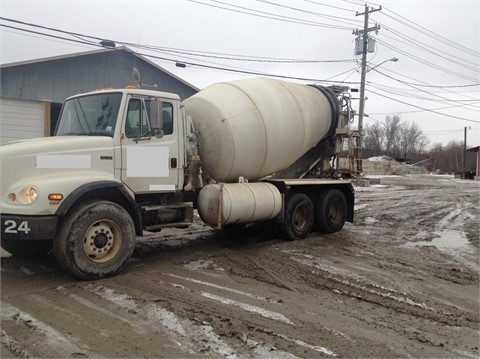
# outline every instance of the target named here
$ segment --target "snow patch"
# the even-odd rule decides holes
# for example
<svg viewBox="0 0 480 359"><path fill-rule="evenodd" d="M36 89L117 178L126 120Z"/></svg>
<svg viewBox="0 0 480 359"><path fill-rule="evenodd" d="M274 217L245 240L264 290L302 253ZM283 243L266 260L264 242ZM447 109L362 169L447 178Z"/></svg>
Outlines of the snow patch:
<svg viewBox="0 0 480 359"><path fill-rule="evenodd" d="M166 274L174 278L180 279L203 285L214 288L223 290L237 294L267 302L273 303L277 303L279 302L268 298L250 293L242 291L227 287L221 286L216 284L195 279L187 277L184 277L173 274ZM184 286L178 284L174 284L174 285L179 287L183 287Z"/></svg>
<svg viewBox="0 0 480 359"><path fill-rule="evenodd" d="M388 156L383 155L381 156L374 156L367 159L368 161L373 162L383 162L381 163L395 161L394 159Z"/></svg>
<svg viewBox="0 0 480 359"><path fill-rule="evenodd" d="M205 322L201 325L186 318L179 317L174 313L156 304L149 304L142 308L129 296L104 287L100 287L94 290L94 293L120 307L136 313L135 319L138 324L144 328L148 327L151 330L157 330L161 327L163 327L174 343L191 354L198 353L198 341L203 342L207 351L211 350L226 358L233 359L237 358L235 352L229 345L225 343L209 324ZM191 338L197 342L191 341Z"/></svg>
<svg viewBox="0 0 480 359"><path fill-rule="evenodd" d="M370 225L375 223L379 221L375 218L373 217L366 217L364 220L365 223Z"/></svg>
<svg viewBox="0 0 480 359"><path fill-rule="evenodd" d="M238 307L250 312L258 314L264 317L279 321L285 323L293 325L295 324L282 314L268 310L249 304L233 300L216 295L211 293L205 292L201 292L201 295L207 298L211 299L216 300L224 304Z"/></svg>

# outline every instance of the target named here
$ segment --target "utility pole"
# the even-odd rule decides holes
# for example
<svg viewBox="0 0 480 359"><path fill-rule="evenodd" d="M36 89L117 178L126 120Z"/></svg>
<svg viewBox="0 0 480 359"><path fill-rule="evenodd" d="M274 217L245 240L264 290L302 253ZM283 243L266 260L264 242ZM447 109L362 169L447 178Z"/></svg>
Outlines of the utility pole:
<svg viewBox="0 0 480 359"><path fill-rule="evenodd" d="M377 24L373 27L369 28L368 26L369 14L373 12L382 10L381 6L377 9L370 8L365 4L365 13L356 13L356 16L364 15L364 26L363 30L356 29L352 33L356 35L362 34L362 39L363 43L362 50L361 81L359 113L358 128L358 136L357 136L355 153L357 173L359 175L362 171L362 152L363 122L365 102L365 84L367 68L366 67L367 59L366 61L368 40L368 33L372 31L378 32L380 28Z"/></svg>

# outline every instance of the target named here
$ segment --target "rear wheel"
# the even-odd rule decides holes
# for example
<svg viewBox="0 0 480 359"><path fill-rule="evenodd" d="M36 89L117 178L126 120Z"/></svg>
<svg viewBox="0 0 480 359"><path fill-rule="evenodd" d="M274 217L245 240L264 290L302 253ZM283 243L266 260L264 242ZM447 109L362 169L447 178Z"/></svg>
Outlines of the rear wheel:
<svg viewBox="0 0 480 359"><path fill-rule="evenodd" d="M61 267L67 271L82 279L95 279L115 274L123 268L134 249L136 237L133 222L127 211L115 203L104 201L87 201L72 212L62 225L61 230L54 243L54 254Z"/></svg>
<svg viewBox="0 0 480 359"><path fill-rule="evenodd" d="M280 232L285 239L293 241L294 240L298 240L306 238L311 232L314 221L314 210L312 202L309 197L302 193L294 193L287 197L285 205L284 221L279 224Z"/></svg>
<svg viewBox="0 0 480 359"><path fill-rule="evenodd" d="M347 203L344 195L340 190L334 189L333 190L329 190L321 195L316 201L315 206L315 223L320 232L331 233L340 231L345 224L347 212Z"/></svg>

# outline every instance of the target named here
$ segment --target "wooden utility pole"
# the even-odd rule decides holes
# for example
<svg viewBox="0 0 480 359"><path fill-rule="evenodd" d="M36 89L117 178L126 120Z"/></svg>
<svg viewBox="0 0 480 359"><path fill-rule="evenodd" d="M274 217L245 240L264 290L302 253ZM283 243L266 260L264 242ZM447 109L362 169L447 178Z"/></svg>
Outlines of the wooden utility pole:
<svg viewBox="0 0 480 359"><path fill-rule="evenodd" d="M358 134L356 142L355 155L356 160L357 176L362 172L362 152L363 122L365 102L365 84L367 68L366 67L367 59L366 61L368 40L368 33L372 31L378 32L380 27L376 24L374 27L368 28L369 14L373 12L382 10L381 6L377 9L370 8L365 4L365 13L356 13L356 16L364 15L364 26L363 30L354 29L353 34L357 35L362 34L362 39L363 43L362 50L361 81L359 113L358 128Z"/></svg>

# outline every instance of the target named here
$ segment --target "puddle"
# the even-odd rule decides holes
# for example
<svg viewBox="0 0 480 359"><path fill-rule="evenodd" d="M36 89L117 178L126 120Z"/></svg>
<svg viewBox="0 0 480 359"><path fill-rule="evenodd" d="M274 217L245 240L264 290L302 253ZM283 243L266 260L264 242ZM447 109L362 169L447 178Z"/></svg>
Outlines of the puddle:
<svg viewBox="0 0 480 359"><path fill-rule="evenodd" d="M441 231L437 231L432 233L435 237L431 240L412 242L408 242L400 246L406 248L412 248L429 246L437 248L438 250L454 257L467 265L476 269L478 268L478 263L476 259L478 255L477 252L477 248L469 242L464 231L452 230L445 230Z"/></svg>
<svg viewBox="0 0 480 359"><path fill-rule="evenodd" d="M441 251L446 252L458 252L473 253L475 247L469 243L465 232L461 231L453 230L446 230L442 231L433 232L433 234L437 236L430 241L408 242L401 246L405 247L410 248L422 246L433 246Z"/></svg>

